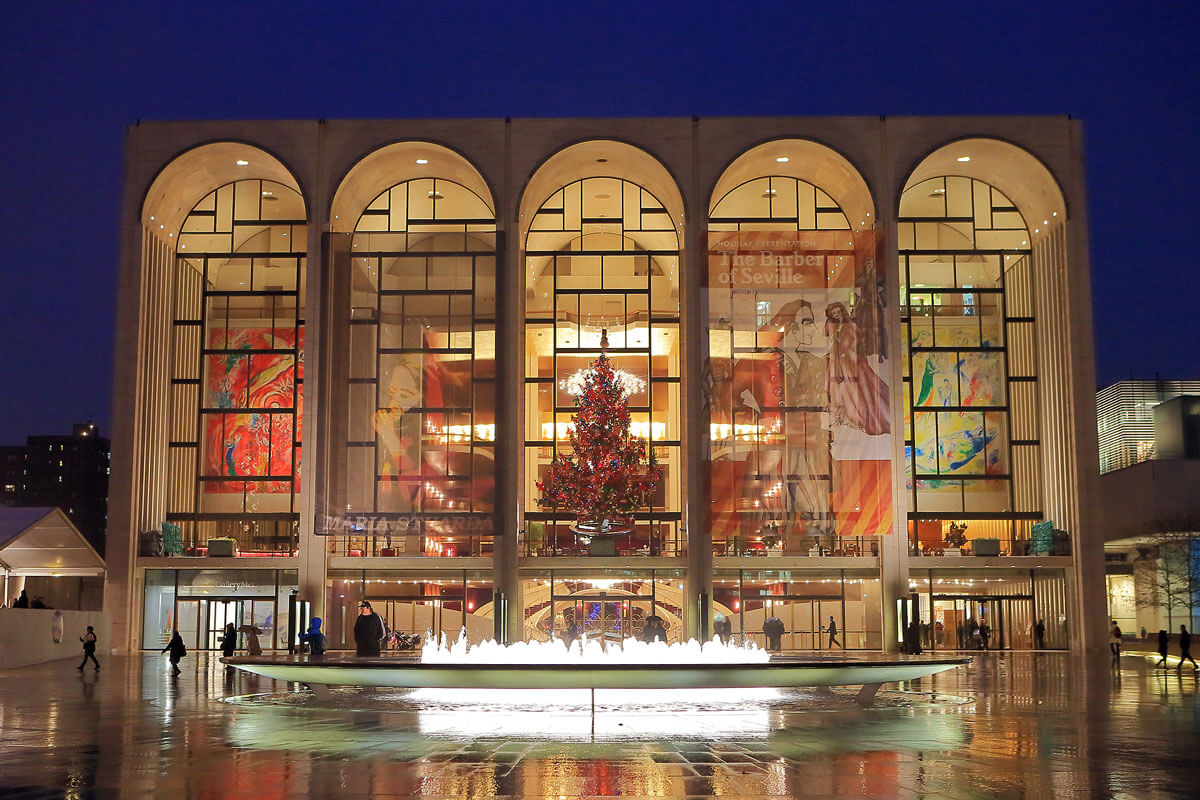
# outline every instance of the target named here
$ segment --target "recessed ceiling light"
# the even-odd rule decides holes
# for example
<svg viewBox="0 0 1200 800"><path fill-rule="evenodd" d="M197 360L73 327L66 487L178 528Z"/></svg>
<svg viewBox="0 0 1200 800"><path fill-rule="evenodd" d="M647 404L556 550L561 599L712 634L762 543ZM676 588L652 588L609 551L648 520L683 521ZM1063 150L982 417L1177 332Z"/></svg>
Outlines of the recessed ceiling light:
<svg viewBox="0 0 1200 800"><path fill-rule="evenodd" d="M594 198L603 200L610 199L611 195L607 193L599 193L595 195L594 194Z"/></svg>
<svg viewBox="0 0 1200 800"><path fill-rule="evenodd" d="M601 157L596 159L596 163L607 163L608 159L606 158Z"/></svg>
<svg viewBox="0 0 1200 800"><path fill-rule="evenodd" d="M780 156L775 159L777 163L788 163L790 159L786 156Z"/></svg>
<svg viewBox="0 0 1200 800"><path fill-rule="evenodd" d="M260 194L264 197L269 197L273 196L273 192L268 190L263 190Z"/></svg>
<svg viewBox="0 0 1200 800"><path fill-rule="evenodd" d="M968 162L972 159L968 156L961 156L957 158L958 163L959 162Z"/></svg>
<svg viewBox="0 0 1200 800"><path fill-rule="evenodd" d="M235 162L237 166L246 166L250 163L246 160L242 159L239 159Z"/></svg>
<svg viewBox="0 0 1200 800"><path fill-rule="evenodd" d="M419 165L425 165L429 163L428 159L424 158L419 158L415 160L415 163Z"/></svg>
<svg viewBox="0 0 1200 800"><path fill-rule="evenodd" d="M444 196L438 192L434 191L430 191L427 196L432 199L437 200L444 199Z"/></svg>

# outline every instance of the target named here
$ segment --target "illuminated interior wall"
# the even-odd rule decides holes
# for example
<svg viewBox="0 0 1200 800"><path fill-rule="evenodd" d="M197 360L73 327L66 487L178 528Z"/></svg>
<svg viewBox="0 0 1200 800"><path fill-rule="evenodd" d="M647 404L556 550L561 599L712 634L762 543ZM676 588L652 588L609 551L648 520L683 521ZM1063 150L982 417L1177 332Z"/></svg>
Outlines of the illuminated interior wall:
<svg viewBox="0 0 1200 800"><path fill-rule="evenodd" d="M617 547L632 554L682 554L682 542L679 535L681 458L680 404L679 237L669 213L655 196L632 181L611 177L590 177L564 185L545 200L534 215L525 242L525 368L524 467L525 553L535 556L582 550L585 546L567 530L574 517L569 509L556 512L537 509L537 486L555 451L570 452L569 429L576 402L570 391L571 379L599 356L602 331L607 331L609 356L614 368L631 375L637 388L629 397L633 434L646 439L664 473L649 506L638 512L636 530L619 541Z"/></svg>
<svg viewBox="0 0 1200 800"><path fill-rule="evenodd" d="M790 175L766 175L745 181L716 198L709 217L707 246L708 350L703 381L711 447L706 455L712 498L712 540L718 554L740 555L759 550L781 550L794 554L839 552L869 554L877 545L867 537L888 533L892 524L889 338L884 322L883 278L876 269L881 241L866 213L852 223L836 200L816 185Z"/></svg>
<svg viewBox="0 0 1200 800"><path fill-rule="evenodd" d="M1010 199L982 180L949 175L924 180L909 187L902 196L898 225L905 412L906 488L910 496L912 536L922 551L943 549L950 520L962 520L968 538L1000 538L1007 553L1014 538L1028 538L1028 525L1041 518L1041 495L1033 282L1029 231L1021 214Z"/></svg>
<svg viewBox="0 0 1200 800"><path fill-rule="evenodd" d="M294 552L299 516L299 469L302 445L306 217L304 199L292 188L267 180L240 180L222 186L196 203L178 231L173 293L171 398L167 519L181 526L185 548L195 548L214 536L234 537L243 552Z"/></svg>
<svg viewBox="0 0 1200 800"><path fill-rule="evenodd" d="M398 183L377 195L360 214L352 237L348 307L339 312L348 326L345 503L346 516L368 515L387 536L391 556L490 555L495 485L495 219L485 200L459 182L425 177Z"/></svg>

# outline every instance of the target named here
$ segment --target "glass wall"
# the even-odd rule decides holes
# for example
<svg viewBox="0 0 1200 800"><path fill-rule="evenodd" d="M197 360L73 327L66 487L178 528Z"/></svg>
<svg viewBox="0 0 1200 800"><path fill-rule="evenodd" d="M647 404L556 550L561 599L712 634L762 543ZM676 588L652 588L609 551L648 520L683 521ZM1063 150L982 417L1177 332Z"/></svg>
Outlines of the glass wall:
<svg viewBox="0 0 1200 800"><path fill-rule="evenodd" d="M290 556L297 548L300 461L302 434L306 216L303 198L289 187L266 180L244 180L224 185L201 200L187 216L178 235L174 286L167 520L181 527L184 555L204 555L210 538L233 538L238 552Z"/></svg>
<svg viewBox="0 0 1200 800"><path fill-rule="evenodd" d="M227 622L232 623L241 631L237 648L246 649L249 635L257 636L262 649L287 648L288 595L297 588L297 570L235 570L152 570L145 571L145 585L142 646L151 650L164 648L174 630L178 630L188 648L196 650L217 650Z"/></svg>
<svg viewBox="0 0 1200 800"><path fill-rule="evenodd" d="M909 589L916 597L916 607L923 649L1064 649L1068 647L1066 591L1063 571L1059 569L965 569L961 570L912 570L909 579ZM1040 619L1044 627L1042 638L1038 640L1037 624Z"/></svg>
<svg viewBox="0 0 1200 800"><path fill-rule="evenodd" d="M564 570L522 571L522 591L524 603L523 640L530 641L566 640L576 636L616 643L627 638L641 638L648 620L655 617L662 622L669 642L681 642L687 637L683 624L684 585L681 570L668 569L632 570Z"/></svg>
<svg viewBox="0 0 1200 800"><path fill-rule="evenodd" d="M661 202L638 184L617 178L595 177L572 182L552 194L533 216L525 244L526 287L524 517L524 555L584 555L591 550L590 540L572 532L572 509L539 510L537 487L556 451L570 453L571 417L575 410L575 392L585 370L600 353L602 336L607 334L607 352L613 366L632 389L628 399L634 435L646 439L664 473L647 507L636 513L634 529L617 537L612 550L621 555L681 555L685 549L680 530L680 337L678 289L679 243L674 223Z"/></svg>
<svg viewBox="0 0 1200 800"><path fill-rule="evenodd" d="M904 347L906 486L910 496L909 531L913 553L928 555L965 552L1025 555L1031 523L1042 520L1034 313L1029 234L1020 212L1007 197L985 182L964 177L943 176L908 187L901 200L898 225L901 286L901 340Z"/></svg>
<svg viewBox="0 0 1200 800"><path fill-rule="evenodd" d="M877 649L882 648L882 626L880 584L877 572L856 570L820 571L777 570L715 570L713 591L714 614L729 618L735 642L753 642L762 647L767 646L762 626L768 618L775 617L783 622L785 631L781 642L784 649L820 650ZM837 632L830 637L830 619Z"/></svg>
<svg viewBox="0 0 1200 800"><path fill-rule="evenodd" d="M464 186L449 180L429 178L404 181L380 193L362 212L352 237L348 299L342 312L348 327L345 375L348 415L345 428L344 519L335 550L344 555L397 556L473 556L491 555L495 483L495 219L486 202Z"/></svg>
<svg viewBox="0 0 1200 800"><path fill-rule="evenodd" d="M866 220L855 220L855 230L835 199L815 185L793 177L775 175L748 180L716 199L710 212L706 285L708 301L708 349L704 380L709 444L707 454L713 546L717 555L742 555L773 552L791 555L867 555L878 552L877 537L891 530L891 425L888 333L884 324L884 283L876 268L882 239Z"/></svg>
<svg viewBox="0 0 1200 800"><path fill-rule="evenodd" d="M492 576L490 571L441 569L437 571L364 570L332 570L327 581L327 608L324 629L329 649L355 649L353 629L360 601L369 600L374 611L382 616L391 632L416 634L425 637L434 633L456 641L464 631L469 641L477 642L494 637ZM397 649L398 643L390 636L385 649Z"/></svg>

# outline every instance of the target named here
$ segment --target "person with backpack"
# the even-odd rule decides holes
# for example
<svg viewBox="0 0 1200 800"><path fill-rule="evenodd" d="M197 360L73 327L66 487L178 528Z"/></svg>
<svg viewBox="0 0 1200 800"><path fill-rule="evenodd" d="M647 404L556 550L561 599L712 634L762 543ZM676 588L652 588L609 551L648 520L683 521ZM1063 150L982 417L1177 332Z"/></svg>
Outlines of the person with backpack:
<svg viewBox="0 0 1200 800"><path fill-rule="evenodd" d="M1110 649L1114 663L1119 662L1121 652L1122 636L1122 632L1115 620L1113 620L1110 632Z"/></svg>
<svg viewBox="0 0 1200 800"><path fill-rule="evenodd" d="M85 634L79 638L83 645L83 650L84 656L77 670L82 671L89 658L91 659L94 665L94 669L98 671L101 667L95 657L95 653L97 642L97 638L93 626L87 626Z"/></svg>
<svg viewBox="0 0 1200 800"><path fill-rule="evenodd" d="M318 617L314 617L310 619L310 624L307 632L300 634L299 641L303 644L308 644L310 655L319 656L325 654L325 637L321 630L322 620Z"/></svg>
<svg viewBox="0 0 1200 800"><path fill-rule="evenodd" d="M176 676L181 672L178 665L180 660L187 655L186 648L183 640L178 631L174 629L172 637L162 652L169 653L169 661L173 670L173 675Z"/></svg>

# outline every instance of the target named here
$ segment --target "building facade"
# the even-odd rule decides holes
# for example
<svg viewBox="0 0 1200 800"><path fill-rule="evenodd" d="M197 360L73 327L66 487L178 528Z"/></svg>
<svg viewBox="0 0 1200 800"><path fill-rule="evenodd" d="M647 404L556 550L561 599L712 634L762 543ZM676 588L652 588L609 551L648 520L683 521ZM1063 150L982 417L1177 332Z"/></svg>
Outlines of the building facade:
<svg viewBox="0 0 1200 800"><path fill-rule="evenodd" d="M87 422L74 424L71 435L37 435L27 437L25 446L0 446L0 504L21 507L60 507L98 553L104 555L110 463L110 441L101 436L95 424Z"/></svg>
<svg viewBox="0 0 1200 800"><path fill-rule="evenodd" d="M1193 631L1200 620L1200 499L1195 491L1200 482L1200 380L1126 380L1097 391L1102 521L1105 534L1105 560L1109 615L1126 635L1155 637L1160 629L1176 634L1181 623Z"/></svg>
<svg viewBox="0 0 1200 800"><path fill-rule="evenodd" d="M155 647L176 626L195 647L212 647L225 621L255 622L274 646L285 646L289 595L309 601L334 647L347 645L358 600L369 599L397 631L465 630L470 638L544 639L571 626L611 638L638 633L649 615L664 619L670 638L707 637L718 615L746 638L759 637L767 615L785 621L785 647L826 649L831 618L846 649L894 650L908 621L932 649L970 646L970 628L987 621L1000 647L1032 647L1035 621L1045 620L1047 647L1088 647L1102 644L1103 563L1092 506L1096 468L1090 292L1080 124L1065 117L544 119L148 123L129 129L123 216L108 604L123 648ZM609 356L628 382L633 434L645 439L664 476L631 528L602 542L578 533L569 509L539 508L537 484L555 453L568 448L576 384L607 338ZM1052 549L1034 526L1049 521L1069 536Z"/></svg>

